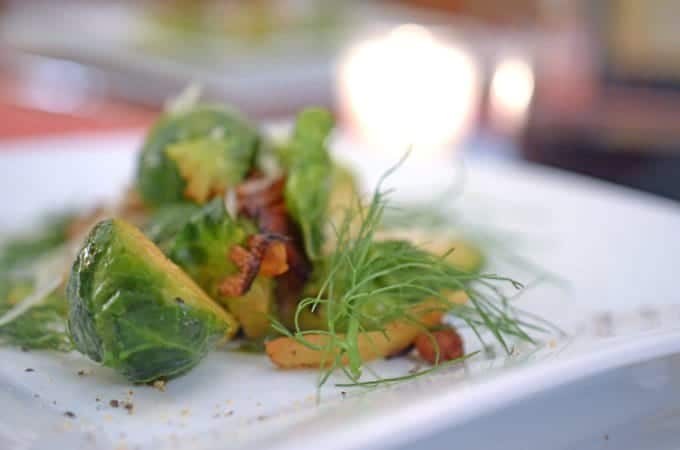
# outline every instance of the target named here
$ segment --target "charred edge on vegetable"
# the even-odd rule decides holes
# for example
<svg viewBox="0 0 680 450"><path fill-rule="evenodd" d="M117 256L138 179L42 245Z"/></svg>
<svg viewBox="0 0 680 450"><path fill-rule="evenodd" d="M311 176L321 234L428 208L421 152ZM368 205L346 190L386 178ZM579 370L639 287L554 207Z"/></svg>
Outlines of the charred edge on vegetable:
<svg viewBox="0 0 680 450"><path fill-rule="evenodd" d="M249 250L237 244L231 248L229 257L239 269L239 273L225 278L219 289L221 294L230 297L238 297L248 292L255 278L259 274L266 276L280 275L288 270L284 242L289 239L284 236L272 233L249 236L248 241ZM266 267L266 271L261 270Z"/></svg>
<svg viewBox="0 0 680 450"><path fill-rule="evenodd" d="M295 308L303 289L311 274L312 266L304 250L301 231L287 212L284 199L285 177L281 177L271 180L266 180L259 172L253 172L246 181L237 188L239 212L255 221L262 233L275 233L289 237L284 243L289 270L276 278L276 298L280 312L292 312Z"/></svg>

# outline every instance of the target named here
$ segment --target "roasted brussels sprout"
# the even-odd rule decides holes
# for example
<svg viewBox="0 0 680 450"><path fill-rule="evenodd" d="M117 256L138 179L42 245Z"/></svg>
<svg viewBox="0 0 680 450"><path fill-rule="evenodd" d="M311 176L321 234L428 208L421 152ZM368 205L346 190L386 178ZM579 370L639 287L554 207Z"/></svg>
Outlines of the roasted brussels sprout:
<svg viewBox="0 0 680 450"><path fill-rule="evenodd" d="M190 218L174 237L164 244L165 253L190 276L212 297L227 307L238 319L246 336L251 337L261 337L269 328L269 316L272 312L273 304L273 284L271 278L253 275L252 284L248 285L245 294L230 296L225 294L222 288L225 280L238 273L239 269L232 256L233 249L245 245L249 237L258 233L253 223L245 219L232 219L228 214L221 199L216 199L203 207L201 211Z"/></svg>
<svg viewBox="0 0 680 450"><path fill-rule="evenodd" d="M203 203L213 196L221 194L225 188L236 184L247 174L254 162L259 141L257 130L235 113L226 109L215 107L200 106L183 113L167 114L158 121L147 137L140 154L137 177L137 186L145 202L152 206L156 206L188 200L198 203Z"/></svg>
<svg viewBox="0 0 680 450"><path fill-rule="evenodd" d="M221 199L215 199L206 205L197 213L190 217L172 238L167 240L163 246L168 257L179 266L214 299L220 298L219 287L226 276L237 272L237 268L234 262L230 260L229 255L230 250L233 246L243 244L249 235L255 234L257 230L250 221L243 219L232 219L228 214Z"/></svg>
<svg viewBox="0 0 680 450"><path fill-rule="evenodd" d="M90 233L73 266L67 289L69 304L69 330L76 348L90 358L116 370L134 382L145 382L180 375L195 366L215 344L233 335L238 326L234 318L210 298L180 269L163 255L161 251L136 228L121 220L114 219L100 222Z"/></svg>
<svg viewBox="0 0 680 450"><path fill-rule="evenodd" d="M301 229L306 253L312 261L319 258L323 244L323 229L325 224L333 178L333 164L325 144L327 138L333 126L333 119L329 112L321 109L306 109L298 115L292 138L288 146L281 151L281 162L288 172L284 192L286 208Z"/></svg>

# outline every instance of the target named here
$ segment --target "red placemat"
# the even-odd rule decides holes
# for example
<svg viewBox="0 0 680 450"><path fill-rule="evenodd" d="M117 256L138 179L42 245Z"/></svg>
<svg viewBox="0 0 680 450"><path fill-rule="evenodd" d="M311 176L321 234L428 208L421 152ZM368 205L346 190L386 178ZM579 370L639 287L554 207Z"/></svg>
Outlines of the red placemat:
<svg viewBox="0 0 680 450"><path fill-rule="evenodd" d="M0 139L9 139L89 132L108 131L142 128L152 123L158 112L152 108L131 104L108 98L92 98L80 99L77 103L62 111L49 105L40 105L40 101L32 101L26 84L16 79L0 74Z"/></svg>

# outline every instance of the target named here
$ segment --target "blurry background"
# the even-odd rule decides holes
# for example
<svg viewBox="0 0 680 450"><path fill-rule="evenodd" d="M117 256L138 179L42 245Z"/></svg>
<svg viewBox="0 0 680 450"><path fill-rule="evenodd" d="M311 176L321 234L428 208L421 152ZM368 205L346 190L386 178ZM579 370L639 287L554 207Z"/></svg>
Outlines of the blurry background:
<svg viewBox="0 0 680 450"><path fill-rule="evenodd" d="M280 0L51 1L0 0L0 139L141 128L151 123L166 100L193 81L203 85L205 98L228 101L257 120L285 119L307 104L332 107L344 128L354 137L378 151L400 154L411 144L417 157L446 158L465 152L526 159L592 175L680 200L680 39L673 19L680 17L680 2L672 0L399 0L386 1Z"/></svg>

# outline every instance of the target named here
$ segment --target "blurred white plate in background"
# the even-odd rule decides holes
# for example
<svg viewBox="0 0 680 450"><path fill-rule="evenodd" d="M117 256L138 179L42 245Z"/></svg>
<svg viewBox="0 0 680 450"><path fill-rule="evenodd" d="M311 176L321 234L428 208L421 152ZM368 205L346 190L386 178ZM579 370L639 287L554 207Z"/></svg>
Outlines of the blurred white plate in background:
<svg viewBox="0 0 680 450"><path fill-rule="evenodd" d="M330 105L333 100L333 81L336 58L349 42L376 27L412 22L435 24L448 20L445 16L392 5L374 6L367 2L326 2L329 22L303 27L289 27L267 33L267 23L262 23L264 35L249 42L247 38L234 34L213 35L198 33L195 39L187 39L178 32L159 49L152 42L163 37L154 35L150 21L153 9L148 3L124 2L94 3L80 0L55 3L42 2L38 4L17 2L0 17L0 38L8 47L54 58L54 62L73 60L79 64L65 65L57 72L49 65L50 59L36 59L37 65L26 77L44 83L66 84L73 90L93 90L157 106L191 82L201 83L209 97L224 99L253 115L281 115L310 104ZM241 8L253 7L247 2L241 2ZM291 9L292 4L281 4L280 8ZM303 5L302 11L311 7Z"/></svg>
<svg viewBox="0 0 680 450"><path fill-rule="evenodd" d="M510 247L570 282L567 289L545 283L521 296L520 304L568 331L571 339L553 340L535 352L521 352L513 358L474 362L465 369L453 368L419 380L373 391L339 389L331 386L324 390L320 405L315 405L315 371L278 372L264 356L215 352L193 372L169 383L166 393L144 386L131 386L107 369L98 367L77 354L58 355L0 349L0 402L0 449L93 448L163 449L168 448L338 449L407 446L412 440L431 439L446 429L462 438L461 445L480 444L464 427L487 426L489 431L507 429L509 420L540 420L521 410L522 402L545 398L543 417L551 411L573 411L563 398L571 391L553 389L591 379L592 399L606 387L638 386L613 398L626 401L613 422L596 415L619 403L598 404L582 412L581 422L568 422L560 429L543 428L535 437L558 435L561 445L581 443L601 427L633 420L658 408L660 393L677 393L677 363L663 358L680 351L680 302L677 287L677 256L680 252L680 207L668 201L556 171L514 163L475 159L466 162L464 195L456 199L467 223L485 223L496 229L521 231ZM119 135L104 137L41 140L10 143L0 146L0 230L24 229L46 210L110 200L132 177L139 135ZM395 196L425 201L461 174L452 164L418 162L414 159L393 175L388 184L400 187ZM369 187L393 161L382 160L339 136L335 153L354 163ZM415 365L410 359L398 359L374 365L384 375L403 374ZM536 275L504 263L497 268L527 283ZM621 378L601 378L609 370L638 366ZM112 399L133 401L134 413L108 405ZM506 448L532 448L529 437L526 443L496 442ZM517 415L499 413L503 407L519 407ZM65 410L74 412L74 420L64 416ZM88 376L77 376L78 370L87 370Z"/></svg>

